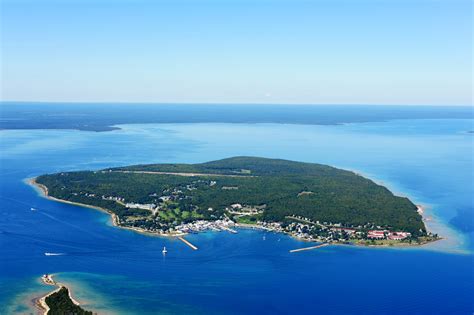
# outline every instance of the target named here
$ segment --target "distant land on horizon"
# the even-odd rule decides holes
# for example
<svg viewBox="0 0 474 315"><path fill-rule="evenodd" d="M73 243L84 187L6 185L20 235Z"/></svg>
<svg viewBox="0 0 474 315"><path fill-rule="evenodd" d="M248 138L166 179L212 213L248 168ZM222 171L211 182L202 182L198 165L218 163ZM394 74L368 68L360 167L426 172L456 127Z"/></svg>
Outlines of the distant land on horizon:
<svg viewBox="0 0 474 315"><path fill-rule="evenodd" d="M377 122L400 119L474 119L474 109L470 106L433 106L419 105L415 106L381 105L326 105L234 104L177 104L127 103L58 103L36 102L0 102L0 129L71 129L87 131L109 131L119 129L116 125L125 124L158 123L275 123L321 125L334 125L348 123L354 123Z"/></svg>

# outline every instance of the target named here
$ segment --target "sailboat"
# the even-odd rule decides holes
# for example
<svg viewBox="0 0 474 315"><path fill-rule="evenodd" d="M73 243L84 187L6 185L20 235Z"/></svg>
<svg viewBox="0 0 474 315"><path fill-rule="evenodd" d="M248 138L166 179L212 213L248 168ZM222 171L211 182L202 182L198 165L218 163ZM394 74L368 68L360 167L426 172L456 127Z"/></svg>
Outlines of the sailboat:
<svg viewBox="0 0 474 315"><path fill-rule="evenodd" d="M163 247L162 253L165 254L167 253L167 251L166 247Z"/></svg>

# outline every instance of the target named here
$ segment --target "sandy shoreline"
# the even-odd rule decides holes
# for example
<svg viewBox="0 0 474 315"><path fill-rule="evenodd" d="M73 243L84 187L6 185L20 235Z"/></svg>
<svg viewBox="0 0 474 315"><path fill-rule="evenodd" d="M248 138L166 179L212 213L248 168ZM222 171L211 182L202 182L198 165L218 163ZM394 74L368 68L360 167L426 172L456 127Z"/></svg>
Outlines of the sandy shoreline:
<svg viewBox="0 0 474 315"><path fill-rule="evenodd" d="M46 298L52 295L53 294L58 292L64 287L68 289L68 294L70 299L75 305L80 306L80 303L72 296L71 289L62 284L58 282L54 281L53 276L54 278L54 274L51 274L47 275L43 275L41 278L43 284L50 286L54 286L57 288L56 289L39 298L33 300L35 306L43 315L47 315L50 309L46 302Z"/></svg>
<svg viewBox="0 0 474 315"><path fill-rule="evenodd" d="M463 254L469 252L464 249L462 245L462 235L449 227L447 222L439 218L434 210L432 205L427 201L416 200L417 198L402 188L387 180L378 178L376 174L342 165L337 166L342 169L349 169L357 175L362 176L372 181L377 184L385 187L391 191L394 195L410 199L417 206L417 212L421 215L427 231L438 235L440 239L423 244L427 248L431 250L438 251L449 252L459 254ZM403 248L407 248L405 245Z"/></svg>

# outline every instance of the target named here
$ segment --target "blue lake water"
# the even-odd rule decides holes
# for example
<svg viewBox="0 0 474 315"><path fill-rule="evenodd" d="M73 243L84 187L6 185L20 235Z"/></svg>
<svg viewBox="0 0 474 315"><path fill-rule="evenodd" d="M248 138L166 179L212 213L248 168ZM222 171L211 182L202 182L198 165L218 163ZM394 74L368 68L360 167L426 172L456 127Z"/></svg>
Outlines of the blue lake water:
<svg viewBox="0 0 474 315"><path fill-rule="evenodd" d="M34 312L29 300L52 289L39 283L38 278L45 273L56 273L58 280L71 286L76 297L89 309L103 313L136 314L228 314L255 313L278 314L352 314L473 314L474 264L472 252L474 248L474 191L473 134L466 132L473 129L473 119L401 120L328 126L277 124L230 124L224 123L123 125L121 130L100 133L70 130L5 130L0 132L0 249L0 314L20 314ZM24 182L26 178L52 172L102 168L130 164L161 162L202 162L237 155L261 156L322 163L357 171L426 207L428 227L447 239L420 249L376 249L336 246L292 254L287 251L302 246L302 242L286 236L253 230L240 230L238 234L206 233L187 237L200 248L195 252L181 242L164 238L146 236L111 226L107 215L94 210L54 202L43 198ZM45 256L44 252L64 253L60 256ZM164 245L169 251L165 258L160 251Z"/></svg>

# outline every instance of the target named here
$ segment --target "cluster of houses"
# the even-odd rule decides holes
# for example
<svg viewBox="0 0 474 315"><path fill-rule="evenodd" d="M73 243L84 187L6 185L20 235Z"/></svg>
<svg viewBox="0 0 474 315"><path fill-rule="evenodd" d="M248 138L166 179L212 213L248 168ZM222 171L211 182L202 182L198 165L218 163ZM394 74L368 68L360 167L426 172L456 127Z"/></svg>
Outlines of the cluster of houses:
<svg viewBox="0 0 474 315"><path fill-rule="evenodd" d="M350 236L354 235L357 232L356 229L352 228L347 228L335 227L330 229L331 231L341 233L345 233L349 235Z"/></svg>
<svg viewBox="0 0 474 315"><path fill-rule="evenodd" d="M298 223L299 222L294 222L285 227L287 228L281 229L285 231L283 232L287 232L291 235L300 239L308 240L312 240L312 236L309 233L312 227L306 224Z"/></svg>
<svg viewBox="0 0 474 315"><path fill-rule="evenodd" d="M356 228L348 227L344 227L339 223L334 224L325 222L321 223L318 221L314 222L307 218L299 216L290 216L287 218L290 218L313 224L320 226L322 230L328 230L330 234L347 234L351 238L364 238L364 234L361 229L371 226L369 223L363 226L359 226ZM371 239L375 239L402 240L407 238L411 236L411 233L407 232L397 231L382 230L380 226L377 226L378 230L368 230L366 238ZM302 235L301 239L306 237L305 233L303 233L297 229L296 232ZM376 226L372 226L373 229ZM305 231L308 229L304 229Z"/></svg>

